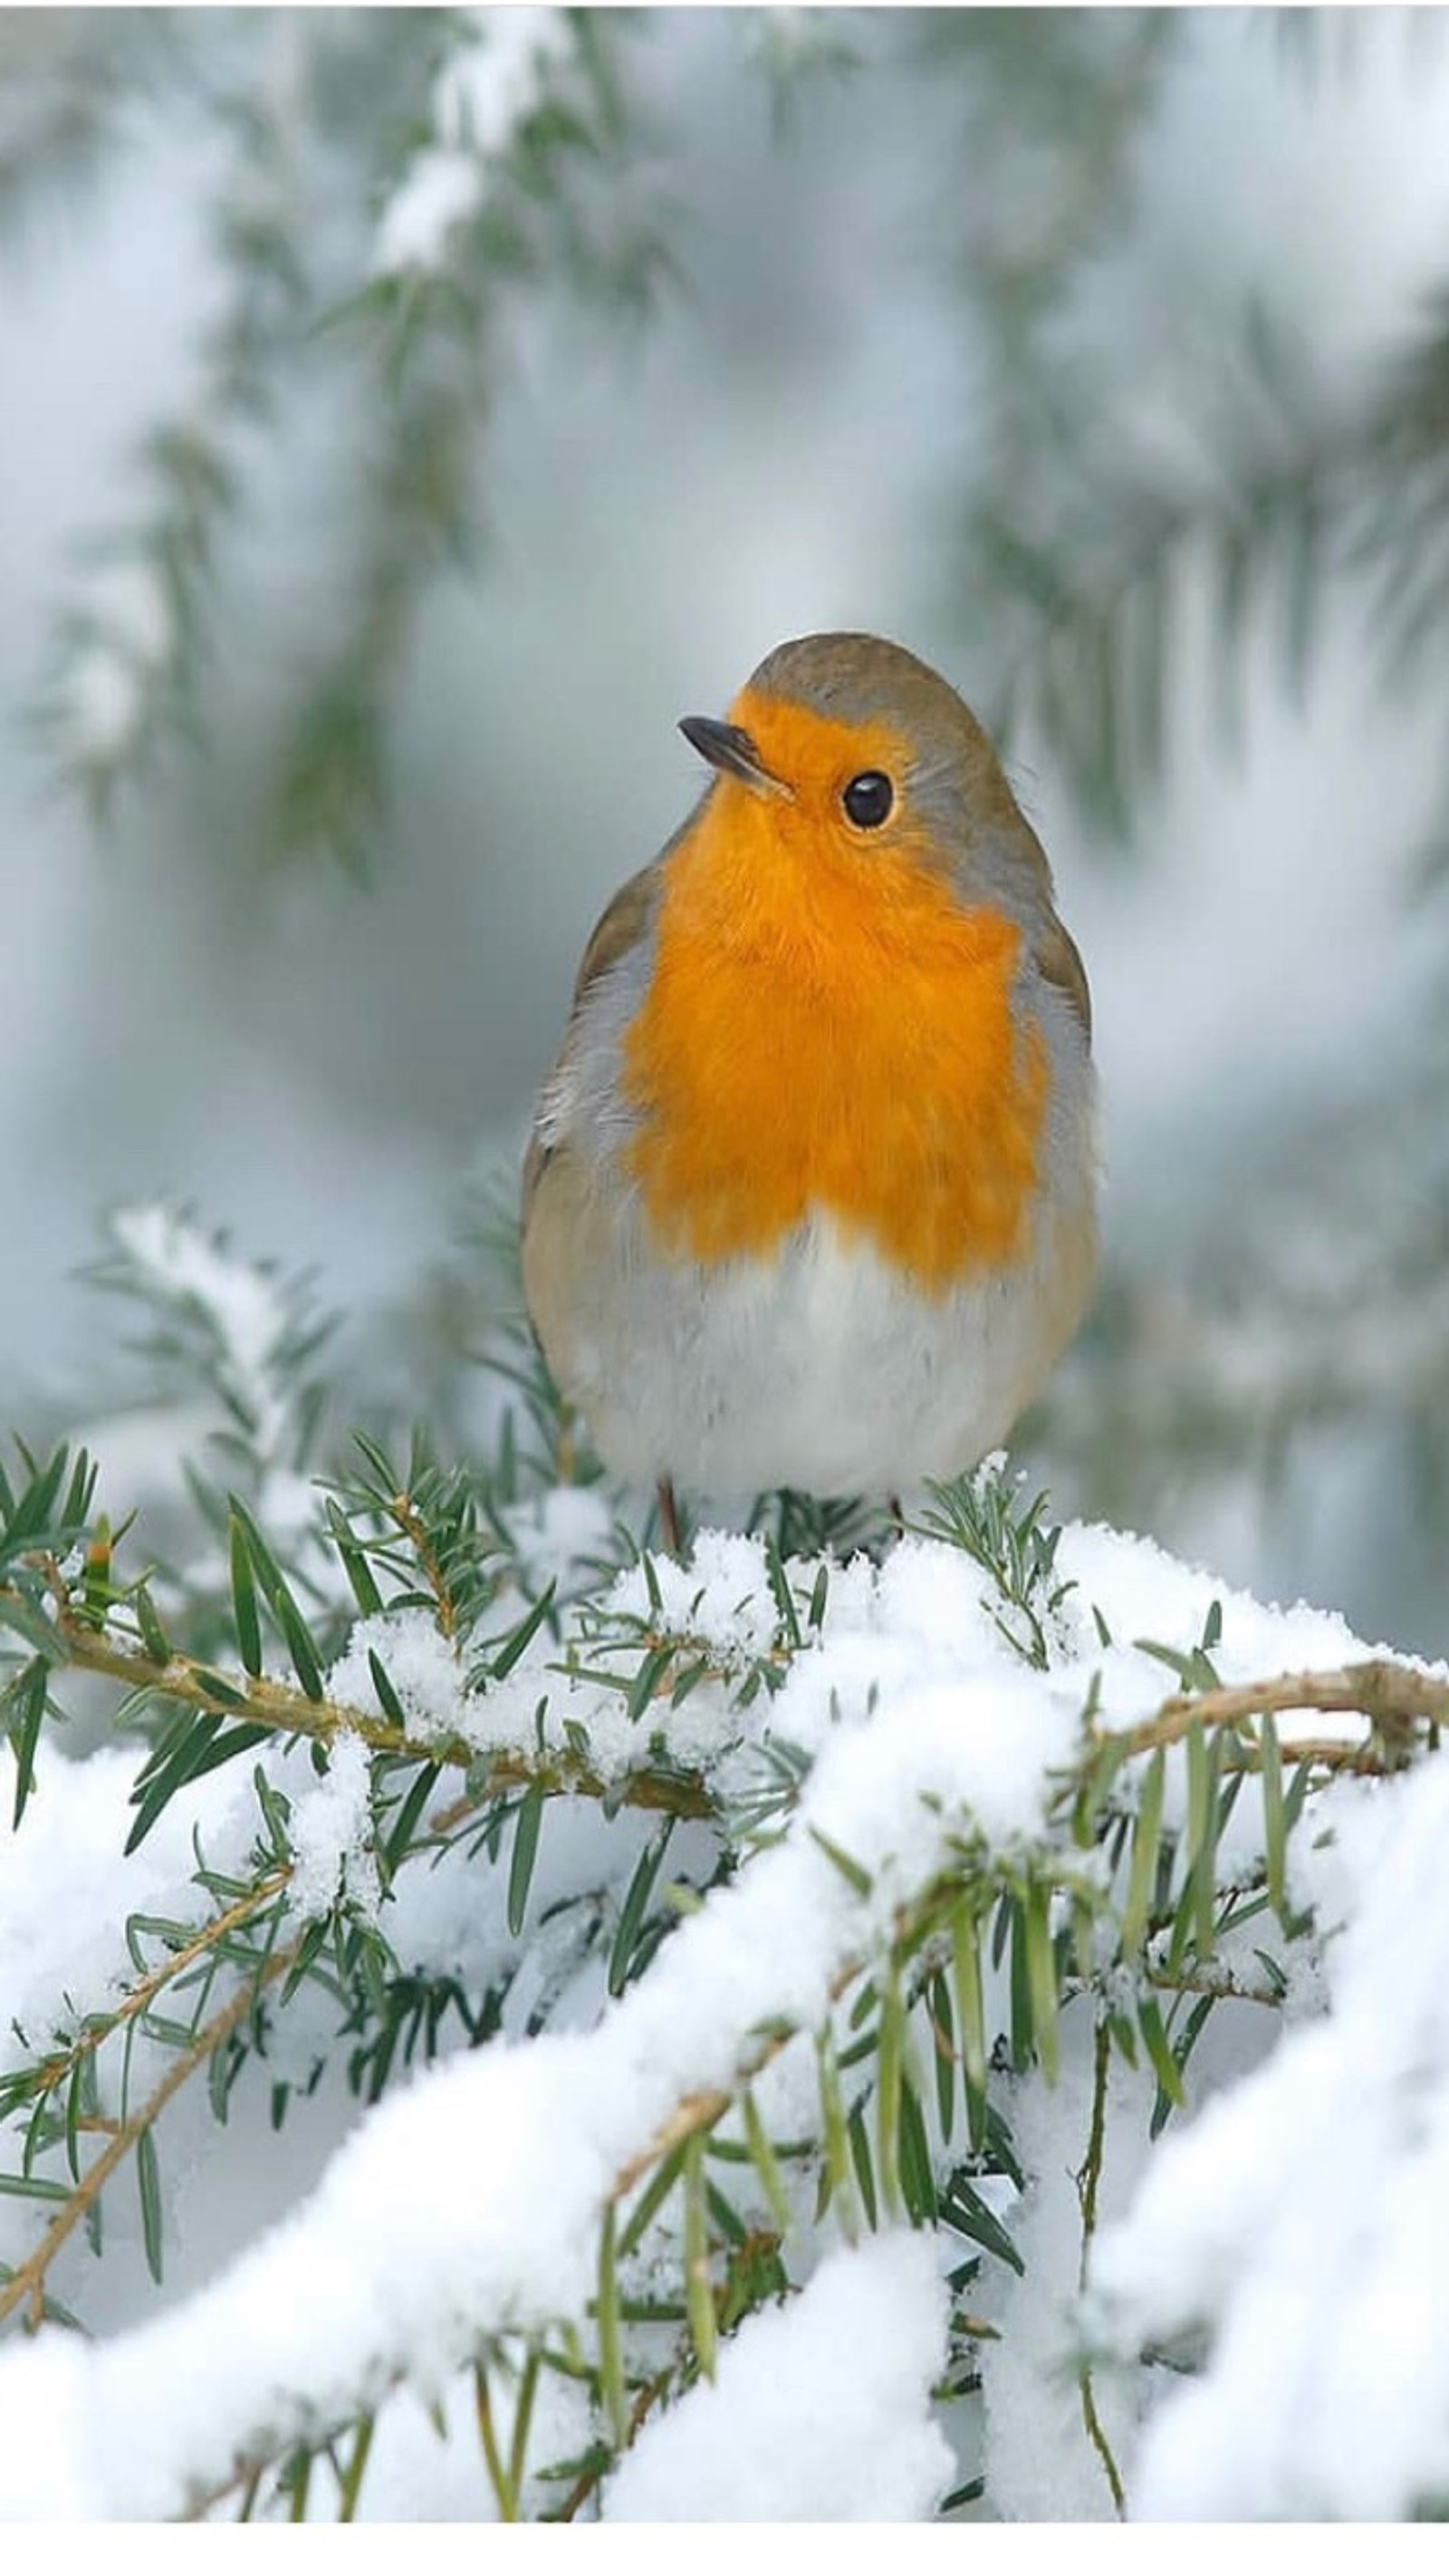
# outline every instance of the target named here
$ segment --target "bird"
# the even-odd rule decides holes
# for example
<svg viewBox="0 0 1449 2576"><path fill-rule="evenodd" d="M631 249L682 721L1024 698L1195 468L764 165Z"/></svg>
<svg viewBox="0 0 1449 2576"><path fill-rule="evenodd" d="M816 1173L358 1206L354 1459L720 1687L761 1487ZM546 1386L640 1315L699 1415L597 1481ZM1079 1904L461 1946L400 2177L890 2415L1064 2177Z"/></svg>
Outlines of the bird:
<svg viewBox="0 0 1449 2576"><path fill-rule="evenodd" d="M655 859L618 888L586 943L561 1048L538 1097L523 1170L521 1249L525 1304L549 1369L614 1479L655 1490L666 1547L679 1554L679 1487L716 1497L784 1490L881 1500L960 1474L1000 1447L1078 1329L1095 1281L1099 1156L1090 988L1078 948L1056 913L1051 868L982 726L950 683L899 643L842 631L785 641L761 662L722 718L684 716L678 728L712 773L697 804Z"/></svg>

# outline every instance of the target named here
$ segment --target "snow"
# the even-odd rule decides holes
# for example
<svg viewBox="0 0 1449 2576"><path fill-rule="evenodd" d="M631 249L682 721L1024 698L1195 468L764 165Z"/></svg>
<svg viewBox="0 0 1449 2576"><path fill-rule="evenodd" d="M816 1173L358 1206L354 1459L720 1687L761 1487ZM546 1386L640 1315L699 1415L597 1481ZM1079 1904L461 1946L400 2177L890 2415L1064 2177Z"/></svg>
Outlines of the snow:
<svg viewBox="0 0 1449 2576"><path fill-rule="evenodd" d="M372 2522L472 2523L497 2521L498 2511L476 2434L476 2397L472 2373L461 2373L440 2396L435 2415L410 2389L400 2388L381 2408L359 2501L358 2520ZM545 2372L535 2394L531 2423L535 2454L546 2461L577 2457L587 2448L591 2430L586 2401L580 2388ZM501 2444L506 2450L512 2425L514 2389L501 2371L489 2377L489 2396ZM558 2489L530 2479L524 2488L527 2511L546 2511L558 2501Z"/></svg>
<svg viewBox="0 0 1449 2576"><path fill-rule="evenodd" d="M106 645L98 643L87 648L71 663L66 682L66 721L76 753L82 761L103 765L119 757L138 726L145 703L144 680L135 668Z"/></svg>
<svg viewBox="0 0 1449 2576"><path fill-rule="evenodd" d="M483 195L484 173L472 153L430 146L414 157L406 177L387 204L379 225L374 267L381 274L436 267L441 261L449 234L477 210Z"/></svg>
<svg viewBox="0 0 1449 2576"><path fill-rule="evenodd" d="M1078 2341L1075 2317L1083 2228L1077 2181L1090 2128L1091 2034L1078 2018L1066 2017L1062 2073L1057 2088L1018 2084L1012 2099L1013 2138L1030 2181L1021 2204L1009 2212L1013 2236L1026 2268L1021 2277L1007 2275L991 2315L1000 2339L982 2343L981 2362L993 2509L1008 2522L1114 2520L1114 2506L1102 2459L1084 2437L1080 2390L1074 2362ZM1142 2167L1147 2142L1140 2099L1119 2065L1109 2084L1104 2172L1110 2212L1125 2206ZM1131 2457L1132 2395L1099 2371L1094 2396L1117 2461Z"/></svg>
<svg viewBox="0 0 1449 2576"><path fill-rule="evenodd" d="M86 582L84 609L132 660L150 669L165 664L175 646L175 623L169 591L155 564L143 557L120 555L95 567Z"/></svg>
<svg viewBox="0 0 1449 2576"><path fill-rule="evenodd" d="M535 1595L551 1581L564 1590L574 1589L582 1576L595 1573L609 1562L615 1528L615 1515L607 1495L598 1487L563 1486L514 1507L506 1516L523 1580Z"/></svg>
<svg viewBox="0 0 1449 2576"><path fill-rule="evenodd" d="M341 1895L351 1910L375 1919L381 1899L381 1883L372 1841L369 1763L365 1746L356 1734L344 1733L330 1744L328 1772L302 1801L289 1821L295 1861L290 1897L298 1917L305 1922L326 1914Z"/></svg>
<svg viewBox="0 0 1449 2576"><path fill-rule="evenodd" d="M144 554L117 553L91 567L73 609L78 644L66 667L58 712L69 750L84 764L103 768L119 759L144 723L149 694L156 679L171 663L177 643L172 595L159 565Z"/></svg>
<svg viewBox="0 0 1449 2576"><path fill-rule="evenodd" d="M268 1458L291 1422L274 1363L291 1321L283 1292L264 1267L232 1257L198 1227L162 1204L146 1204L119 1210L111 1218L112 1233L140 1277L162 1298L187 1302L203 1314L216 1334L228 1387L254 1425L254 1444L259 1455Z"/></svg>
<svg viewBox="0 0 1449 2576"><path fill-rule="evenodd" d="M80 1763L67 1760L42 1738L37 1753L34 1790L22 1829L0 1843L0 2070L25 2061L16 2026L34 2042L70 2020L67 1995L99 2007L129 1967L121 1926L126 1913L185 1917L194 1903L190 1821L178 1807L169 1808L124 1868L119 1861L127 1803L140 1755L105 1746ZM220 1835L222 1799L220 1789L209 1803L215 1823L209 1836L218 1865L243 1859L244 1845ZM22 2204L0 2200L0 2256L10 2256L9 2235ZM0 1794L8 1827L12 1771L8 1748L0 1757ZM64 1886L66 1902L56 1903L56 1889Z"/></svg>
<svg viewBox="0 0 1449 2576"><path fill-rule="evenodd" d="M465 1677L456 1652L427 1611L406 1609L370 1615L353 1626L345 1653L332 1665L326 1680L331 1700L380 1719L386 1716L372 1673L370 1658L376 1654L408 1721L410 1732L423 1741L444 1740L466 1729Z"/></svg>
<svg viewBox="0 0 1449 2576"><path fill-rule="evenodd" d="M1402 2520L1449 2494L1449 2234L1442 2218L1449 2187L1449 1884L1443 1864L1449 1828L1449 1763L1439 1756L1398 1782L1338 1785L1322 1802L1333 1845L1316 1856L1342 1936L1324 1952L1329 2016L1295 2029L1261 2071L1209 2106L1195 2126L1164 2143L1129 2219L1101 2246L1094 2285L1119 2334L1168 2337L1207 2328L1213 2347L1206 2373L1162 2402L1145 2440L1135 2502L1144 2516Z"/></svg>
<svg viewBox="0 0 1449 2576"><path fill-rule="evenodd" d="M143 728L154 687L176 658L175 612L165 574L151 555L117 553L90 567L71 612L76 646L68 655L54 711L67 751L86 768L105 770L122 758Z"/></svg>
<svg viewBox="0 0 1449 2576"><path fill-rule="evenodd" d="M479 9L467 12L473 39L451 58L440 73L435 92L435 115L439 132L446 143L469 146L480 155L498 152L507 146L520 123L537 105L549 65L568 59L574 44L566 10L522 5Z"/></svg>
<svg viewBox="0 0 1449 2576"><path fill-rule="evenodd" d="M1212 1658L1224 1683L1244 1681L1287 1670L1331 1668L1381 1650L1363 1645L1340 1616L1299 1603L1286 1609L1258 1602L1249 1594L1175 1558L1148 1539L1094 1525L1066 1524L1056 1556L1057 1573L1077 1586L1066 1605L1079 1658L1101 1664L1104 1714L1109 1722L1126 1722L1141 1711L1144 1674L1141 1640L1182 1648L1198 1641L1214 1601L1222 1610L1223 1637ZM1115 1642L1104 1652L1097 1643L1090 1617L1092 1607L1100 1611ZM1335 1731L1332 1716L1315 1714L1311 1722L1314 1735ZM1173 1687L1172 1673L1157 1665L1165 1693ZM1349 1720L1341 1732L1362 1735L1362 1721Z"/></svg>
<svg viewBox="0 0 1449 2576"><path fill-rule="evenodd" d="M700 1532L687 1564L662 1557L654 1561L655 1587L662 1602L661 1627L682 1636L693 1635L742 1665L749 1657L770 1649L779 1619L766 1581L762 1583L763 1562L758 1542L728 1531ZM654 1616L650 1591L641 1566L622 1577L614 1588L609 1606L619 1613L650 1619Z"/></svg>
<svg viewBox="0 0 1449 2576"><path fill-rule="evenodd" d="M578 2119L581 2041L547 2038L435 2069L382 2105L336 2157L313 2201L193 2301L97 2348L44 2330L30 2346L0 2353L0 2390L10 2422L37 2355L44 2355L43 2405L73 2425L71 2441L48 2447L39 2481L33 2454L9 2445L0 2461L0 2515L157 2519L183 2512L228 2475L235 2450L288 2426L294 2433L381 2397L404 2355L425 2389L439 2386L470 2350L477 2317L507 2315L526 2277L536 2315L581 2305L594 2251L588 2222L609 2154L622 2142L609 2119ZM165 2427L155 2420L154 2390L168 2388ZM445 2187L420 2189L429 2173Z"/></svg>
<svg viewBox="0 0 1449 2576"><path fill-rule="evenodd" d="M562 1754L581 1725L596 1774L624 1788L657 1739L743 1813L784 1745L801 1772L796 1802L681 1919L634 1983L610 1997L603 1952L580 1939L580 1901L611 1927L659 1816L550 1799L521 1925L508 1928L508 1840L495 1867L462 1836L379 1881L366 1748L344 1729L319 1774L308 1745L275 1743L192 1784L128 1861L120 1856L140 1750L107 1748L76 1764L42 1741L31 1805L0 1866L0 2064L114 2006L135 1972L124 1938L128 1915L201 1922L192 1835L212 1871L244 1873L259 1823L253 1769L288 1801L293 1863L285 1939L342 1900L377 1924L403 1967L499 1995L499 2028L484 2047L450 2027L440 2056L357 2109L331 2073L315 2108L347 2131L288 2198L289 2135L274 2143L276 2207L209 2238L200 2210L228 2204L228 2155L257 2155L256 2130L160 2129L162 2174L183 2134L195 2163L169 2209L168 2303L137 2293L89 2342L51 2326L0 2351L0 2517L160 2520L228 2488L237 2461L380 2409L361 2511L405 2519L496 2510L479 2458L469 2368L479 2338L575 2329L590 2350L602 2211L630 2199L685 2107L751 2084L771 2137L806 2136L819 2118L814 2034L835 2023L911 1905L967 1845L1014 1869L1062 1846L1057 1800L1094 1689L1100 1724L1140 1724L1176 1685L1143 1640L1190 1652L1217 1602L1224 1680L1355 1659L1367 1651L1333 1615L1267 1607L1123 1533L1067 1527L1050 1669L1028 1667L1000 1631L989 1581L962 1551L912 1535L872 1562L790 1564L803 1642L787 1656L763 1542L722 1530L563 1606L502 1680L481 1682L420 1609L358 1621L326 1681L333 1702L378 1713L368 1650L383 1662L416 1734L524 1756ZM1342 1932L1320 1949L1328 2019L1304 1974L1293 2023L1248 2002L1221 2005L1193 2067L1193 2115L1150 2145L1151 2075L1112 2061L1099 2218L1083 2307L1081 2177L1092 2123L1093 2021L1080 2002L1063 2008L1060 2081L993 2075L1026 2178L980 2177L1027 2263L1024 2279L989 2261L966 2298L998 2335L979 2346L988 2509L1003 2519L1095 2518L1112 2511L1103 2461L1084 2429L1078 2367L1090 2332L1098 2414L1135 2514L1397 2513L1449 2485L1449 2357L1434 2344L1449 2285L1440 2209L1449 2179L1449 2008L1436 1967L1449 1943L1449 1764L1435 1755L1386 1787L1345 1780L1318 1798L1320 1843L1294 1838L1294 1896ZM814 2167L789 2165L783 2253L794 2290L722 2339L716 2372L650 2413L601 2501L608 2519L922 2519L963 2473L961 2403L940 2400L952 2235L860 2234L839 2202L818 2218ZM280 1316L270 1286L154 1216L129 1220L129 1247L216 1314L237 1371L263 1386ZM604 1497L562 1491L528 1517L537 1561L579 1575L612 1528ZM713 1666L676 1711L666 1694L637 1720L597 1667L616 1638L624 1676L653 1639ZM309 1988L273 2023L265 2080L307 2090L332 2042L326 1994ZM587 2451L592 2434L580 2388L546 2371L527 2467ZM630 2257L635 2294L678 2296L683 2255L676 2198ZM1140 2346L1203 2337L1204 2375L1163 2388ZM662 1880L712 1877L713 1829L676 1827ZM1240 1874L1262 1859L1262 1800L1240 1797L1222 1851ZM22 2260L48 2212L0 2197L0 2257ZM94 2266L76 2241L55 2274L58 2294L85 2313ZM987 2035L1009 2028L1009 1966L987 1962ZM129 2080L139 2099L171 2060L138 2030ZM1168 1759L1169 1813L1186 1799L1183 1748ZM741 1708L736 1685L757 1664L775 1680Z"/></svg>
<svg viewBox="0 0 1449 2576"><path fill-rule="evenodd" d="M374 274L434 271L444 263L452 234L482 207L489 182L488 164L503 154L545 95L551 72L571 57L574 39L564 9L517 6L477 9L463 13L469 29L465 41L448 59L435 81L432 105L435 139L418 152L381 213L374 251Z"/></svg>
<svg viewBox="0 0 1449 2576"><path fill-rule="evenodd" d="M827 2257L798 2300L751 2317L722 2353L715 2383L700 2382L668 2413L647 2424L607 2491L606 2521L913 2521L926 2519L951 2482L952 2453L929 2413L930 2384L944 2366L947 2302L929 2239L897 2231Z"/></svg>
<svg viewBox="0 0 1449 2576"><path fill-rule="evenodd" d="M8 2513L92 2513L148 2518L177 2511L224 2476L230 2456L280 2423L303 2426L375 2395L402 2366L438 2387L465 2356L476 2317L533 2325L582 2308L590 2286L599 2210L616 2177L687 2094L730 2083L760 2025L782 2015L814 2027L844 1966L888 1926L896 1892L941 1862L945 1821L974 1797L996 1831L1028 1835L1039 1825L1046 1765L1064 1757L1075 1720L1064 1704L1043 1711L1029 1682L1003 1670L996 1684L929 1689L894 1710L886 1763L880 1726L864 1716L834 1728L807 1786L801 1813L872 1873L876 1894L864 1903L808 1833L766 1851L683 1925L645 1978L592 2031L495 2046L437 2069L381 2103L337 2159L312 2203L184 2307L97 2348L69 2347L70 2367L90 2385L76 2419L102 2427L60 2477L36 2485L34 2461L22 2450L0 2467L0 2500ZM759 1543L715 1537L677 1596L681 1612L714 1625L751 1576L756 1603L770 1597ZM312 1849L336 1854L346 1783L327 1795ZM184 2396L158 2425L137 2392L185 2381ZM412 2177L432 2170L467 2178L467 2192L417 2193ZM11 2376L30 2367L30 2351L0 2356L0 2411ZM366 2213L389 2210L384 2231Z"/></svg>

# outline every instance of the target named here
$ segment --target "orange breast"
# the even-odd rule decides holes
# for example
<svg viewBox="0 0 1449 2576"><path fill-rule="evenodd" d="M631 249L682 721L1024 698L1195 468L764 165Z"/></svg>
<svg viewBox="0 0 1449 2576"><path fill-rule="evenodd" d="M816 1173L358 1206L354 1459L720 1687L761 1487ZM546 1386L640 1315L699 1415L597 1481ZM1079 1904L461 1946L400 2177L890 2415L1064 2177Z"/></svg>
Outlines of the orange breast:
<svg viewBox="0 0 1449 2576"><path fill-rule="evenodd" d="M624 1091L640 1118L629 1159L654 1236L667 1252L708 1262L769 1251L815 1207L829 1211L930 1293L1024 1252L1049 1079L1038 1032L1015 1033L1009 1004L1021 934L993 910L964 910L944 879L907 848L848 850L793 809L722 780L694 832L670 855L658 921L656 973L625 1041Z"/></svg>

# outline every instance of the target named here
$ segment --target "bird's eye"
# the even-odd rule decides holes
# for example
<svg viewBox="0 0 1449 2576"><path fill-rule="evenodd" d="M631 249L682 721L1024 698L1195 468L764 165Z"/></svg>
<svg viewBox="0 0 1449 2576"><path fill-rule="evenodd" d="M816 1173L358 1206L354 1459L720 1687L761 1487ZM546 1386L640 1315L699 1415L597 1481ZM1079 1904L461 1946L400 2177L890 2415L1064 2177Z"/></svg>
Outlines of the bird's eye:
<svg viewBox="0 0 1449 2576"><path fill-rule="evenodd" d="M849 820L860 829L876 829L886 821L894 805L894 790L889 776L878 770L867 770L854 776L842 791L842 803Z"/></svg>

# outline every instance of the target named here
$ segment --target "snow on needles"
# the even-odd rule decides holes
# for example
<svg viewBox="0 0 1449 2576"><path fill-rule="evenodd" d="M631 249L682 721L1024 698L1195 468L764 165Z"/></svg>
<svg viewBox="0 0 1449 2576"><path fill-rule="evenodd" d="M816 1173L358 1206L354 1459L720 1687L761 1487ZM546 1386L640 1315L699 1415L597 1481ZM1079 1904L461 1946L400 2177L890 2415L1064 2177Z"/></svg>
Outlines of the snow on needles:
<svg viewBox="0 0 1449 2576"><path fill-rule="evenodd" d="M290 1899L299 1918L309 1921L327 1913L340 1897L364 1913L375 1917L381 1897L381 1880L372 1840L369 1762L365 1746L357 1735L345 1733L332 1741L326 1777L302 1801L291 1818L291 1842L295 1860Z"/></svg>
<svg viewBox="0 0 1449 2576"><path fill-rule="evenodd" d="M291 1322L284 1295L266 1269L234 1257L185 1218L157 1203L120 1210L110 1219L114 1236L138 1275L160 1298L186 1303L205 1318L216 1339L223 1377L253 1429L252 1440L260 1458L269 1458L291 1422L281 1387L278 1357Z"/></svg>
<svg viewBox="0 0 1449 2576"><path fill-rule="evenodd" d="M458 2057L381 2102L335 2159L314 2198L210 2287L160 2318L97 2346L43 2332L32 2346L0 2353L0 2423L26 2422L33 2401L52 2430L44 2444L7 2441L0 2463L0 2516L149 2519L178 2514L227 2477L235 2456L376 2401L401 2370L438 2388L471 2351L480 2321L525 2328L582 2312L592 2289L602 2206L684 2097L730 2083L749 2056L756 2032L782 2016L809 2029L825 2018L834 1980L889 1923L894 1895L938 1867L950 1818L980 1800L998 1829L1028 1837L1039 1828L1048 1770L1070 1752L1076 1712L1005 1668L951 1693L935 1688L892 1708L888 1722L842 1727L824 1749L802 1797L801 1830L765 1851L682 1925L643 1977L589 2033L543 2036ZM807 1830L811 1822L874 1874L877 1894L865 1904Z"/></svg>
<svg viewBox="0 0 1449 2576"><path fill-rule="evenodd" d="M571 57L574 41L566 10L549 7L487 7L466 13L471 28L465 43L448 58L435 83L432 103L434 139L417 154L382 212L372 261L375 275L437 270L445 260L451 235L481 209L487 187L489 163L499 158L543 99L551 71Z"/></svg>
<svg viewBox="0 0 1449 2576"><path fill-rule="evenodd" d="M506 1927L499 1872L461 1846L397 1873L378 1919L405 1960L520 1957L570 2005L533 2037L524 2014L385 2093L282 2222L159 2314L91 2342L49 2326L0 2352L0 2518L157 2519L194 2510L254 2450L268 2455L382 2404L394 2386L443 2401L481 2338L588 2318L604 2210L660 2151L684 2102L735 2088L755 2068L762 2115L782 2138L813 2079L813 2034L967 1834L1022 1860L1053 1836L1056 1787L1077 1756L1089 1688L1107 1726L1151 1715L1169 1677L1138 1640L1189 1653L1218 1601L1223 1679L1346 1660L1364 1651L1335 1617L1269 1610L1127 1536L1068 1527L1056 1571L1070 1580L1050 1671L1028 1669L1000 1632L985 1577L961 1550L916 1537L830 1573L818 1626L778 1681L741 1709L719 1681L703 1680L678 1711L631 1722L622 1693L567 1659L594 1621L645 1619L745 1671L778 1633L770 1564L759 1539L705 1532L687 1565L636 1569L531 1642L500 1681L474 1689L421 1612L362 1622L327 1688L369 1706L371 1644L418 1730L511 1748L559 1748L572 1721L604 1780L649 1759L650 1724L719 1790L747 1791L774 1738L811 1759L777 1838L745 1851L616 1999L548 1945L564 1871L614 1904L654 1821L551 1799L524 1933ZM1449 1763L1429 1757L1402 1784L1325 1792L1339 1840L1313 1860L1327 1917L1350 1927L1330 1957L1336 2019L1291 2031L1278 2055L1158 2149L1094 2276L1119 2345L1205 2323L1216 2337L1206 2378L1165 2398L1148 2428L1132 2505L1145 2513L1296 2510L1289 2425L1310 2425L1319 2509L1389 2511L1448 2483L1449 2364L1428 2330L1449 2291L1438 2213L1449 2178L1449 2011L1434 1974L1449 1938ZM939 2265L959 2258L959 2240L890 2235L845 2251L836 2210L812 2225L810 2175L789 2242L799 2294L724 2339L718 2374L647 2425L605 2499L613 2518L927 2516L950 2478L930 2391L945 2361ZM0 2032L22 2011L33 2035L115 1994L128 1912L176 1897L190 1829L223 1867L248 1832L247 1764L196 1781L131 1863L119 1857L137 1755L101 1755L78 1767L72 1816L59 1757L45 1749L17 1850L81 1877L88 1933L28 1875L0 1884ZM1081 2168L1089 2022L1064 2016L1064 2082L1033 2126L1025 2234L1044 2268L1010 2293L1044 2385L1067 2352L1077 2250L1067 2175ZM363 1747L343 1736L319 1780L302 1748L266 1747L264 1767L292 1804L295 1911L377 1904ZM1051 2511L1036 2473L1073 2409L1044 2398L1033 2445L1028 2377L997 2373L986 2394L1010 2433L998 2510ZM1223 1849L1261 1864L1262 1802L1240 1798ZM1350 2427L1368 2408L1397 2410L1396 2439L1356 2448ZM1113 2103L1114 2128L1144 2130L1151 2080ZM800 1600L818 1599L818 1565L793 1565ZM991 2033L1009 2026L999 1980L986 1999ZM403 2445L394 2450L396 2510L407 2512ZM1183 1796L1181 1749L1170 1764L1169 1807ZM1408 2008L1382 2012L1390 1981Z"/></svg>
<svg viewBox="0 0 1449 2576"><path fill-rule="evenodd" d="M1101 2244L1093 2278L1106 2315L1131 2340L1209 2330L1213 2348L1206 2372L1165 2398L1147 2433L1134 2502L1142 2516L1390 2520L1442 2515L1449 2487L1449 2017L1449 1763L1439 1756L1400 1781L1336 1786L1322 1803L1334 1840L1315 1857L1342 1936L1326 1950L1329 2016L1290 2032L1274 2058L1162 2147L1129 2219Z"/></svg>
<svg viewBox="0 0 1449 2576"><path fill-rule="evenodd" d="M69 747L83 765L102 769L123 758L142 728L150 698L175 659L178 643L174 602L163 570L142 553L116 556L93 567L72 612L78 636L84 638L66 670L59 712Z"/></svg>
<svg viewBox="0 0 1449 2576"><path fill-rule="evenodd" d="M945 2357L947 2302L928 2240L897 2231L827 2257L797 2301L750 2318L721 2354L716 2381L698 2383L670 2413L649 2422L612 2482L605 2504L606 2521L912 2521L926 2519L951 2480L953 2454L924 2404Z"/></svg>

